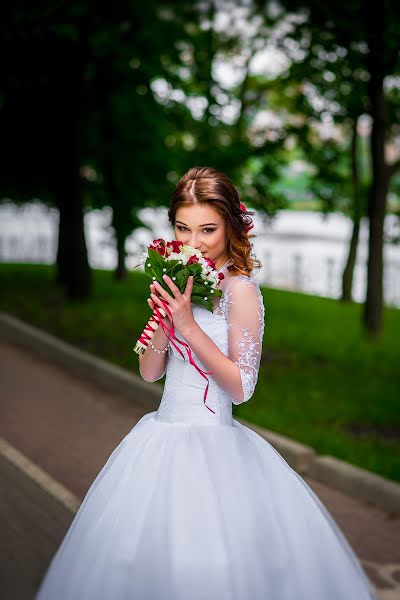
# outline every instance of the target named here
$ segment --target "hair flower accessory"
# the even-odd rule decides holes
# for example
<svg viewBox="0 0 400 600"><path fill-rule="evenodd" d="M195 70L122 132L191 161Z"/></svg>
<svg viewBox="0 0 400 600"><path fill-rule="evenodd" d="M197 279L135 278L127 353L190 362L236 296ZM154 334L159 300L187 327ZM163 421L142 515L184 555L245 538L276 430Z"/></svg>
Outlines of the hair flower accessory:
<svg viewBox="0 0 400 600"><path fill-rule="evenodd" d="M248 233L254 226L254 225L255 224L251 223L245 228L244 233ZM242 203L240 203L240 210L245 214L247 213L247 209L245 205Z"/></svg>

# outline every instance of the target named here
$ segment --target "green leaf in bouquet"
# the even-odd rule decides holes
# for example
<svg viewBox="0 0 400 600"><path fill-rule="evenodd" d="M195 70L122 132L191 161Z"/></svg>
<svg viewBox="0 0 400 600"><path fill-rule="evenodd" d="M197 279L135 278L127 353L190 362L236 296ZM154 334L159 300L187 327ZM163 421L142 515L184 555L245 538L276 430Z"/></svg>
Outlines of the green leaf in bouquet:
<svg viewBox="0 0 400 600"><path fill-rule="evenodd" d="M162 279L162 275L166 274L170 277L181 291L180 285L178 281L178 275L182 268L180 261L175 259L176 260L165 261L164 267L166 271L163 270L161 277L160 283L169 293L170 289L164 285L162 285L166 282Z"/></svg>
<svg viewBox="0 0 400 600"><path fill-rule="evenodd" d="M214 311L214 306L212 302L213 298L222 296L222 290L216 288L212 288L212 294L211 292L211 288L204 286L197 286L193 286L191 301L195 304L202 306L212 312ZM207 300L203 299L207 296Z"/></svg>
<svg viewBox="0 0 400 600"><path fill-rule="evenodd" d="M200 306L210 311L211 312L213 312L213 305L210 299L204 301L204 297L195 295L192 295L191 300L192 303L196 305Z"/></svg>
<svg viewBox="0 0 400 600"><path fill-rule="evenodd" d="M195 295L202 296L206 296L208 291L206 286L200 285L193 285L192 292L192 296Z"/></svg>
<svg viewBox="0 0 400 600"><path fill-rule="evenodd" d="M165 268L167 268L167 274L172 273L175 277L175 273L174 272L180 269L181 265L179 260L175 259L174 260L170 260L166 261L166 265Z"/></svg>
<svg viewBox="0 0 400 600"><path fill-rule="evenodd" d="M181 292L186 288L187 281L190 274L190 272L186 266L176 273L176 282L175 282L177 286Z"/></svg>
<svg viewBox="0 0 400 600"><path fill-rule="evenodd" d="M192 263L188 265L186 265L186 267L191 275L196 276L196 274L200 274L202 272L202 268L200 264L198 263Z"/></svg>
<svg viewBox="0 0 400 600"><path fill-rule="evenodd" d="M156 266L161 267L161 269L165 267L165 263L167 262L164 257L162 257L159 253L154 250L150 248L149 247L148 252L149 260L152 265L152 266Z"/></svg>
<svg viewBox="0 0 400 600"><path fill-rule="evenodd" d="M221 297L222 295L222 290L217 288L215 288L212 295L214 297Z"/></svg>

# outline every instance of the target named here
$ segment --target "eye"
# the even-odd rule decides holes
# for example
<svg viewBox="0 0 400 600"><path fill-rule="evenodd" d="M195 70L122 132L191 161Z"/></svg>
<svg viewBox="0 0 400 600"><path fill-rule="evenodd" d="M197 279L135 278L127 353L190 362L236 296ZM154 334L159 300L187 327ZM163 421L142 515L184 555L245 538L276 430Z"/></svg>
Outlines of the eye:
<svg viewBox="0 0 400 600"><path fill-rule="evenodd" d="M211 228L206 228L202 231L207 231L207 233L210 233L215 231L215 229ZM182 231L183 230L187 229L186 227L182 226L176 226L178 230Z"/></svg>

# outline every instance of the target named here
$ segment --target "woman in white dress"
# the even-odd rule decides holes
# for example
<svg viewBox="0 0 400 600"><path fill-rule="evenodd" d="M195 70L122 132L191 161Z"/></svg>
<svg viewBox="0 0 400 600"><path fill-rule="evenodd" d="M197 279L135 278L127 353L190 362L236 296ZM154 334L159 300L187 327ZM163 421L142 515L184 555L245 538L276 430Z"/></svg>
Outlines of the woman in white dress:
<svg viewBox="0 0 400 600"><path fill-rule="evenodd" d="M209 390L204 403L205 378L169 342L161 326L156 330L151 346L139 357L141 377L152 382L167 374L159 409L144 415L121 441L91 485L34 598L42 600L376 600L373 588L342 531L313 491L266 440L232 417L232 405L248 401L253 395L258 376L264 329L264 305L258 282L251 276L256 261L248 235L252 220L230 180L220 172L207 167L190 169L177 185L168 214L177 239L193 246L214 261L221 275L222 297L213 299L214 313L190 303L191 282L182 294L168 277L165 287L150 285L149 308L162 307L161 297L168 303L177 337L188 344L198 367L209 374Z"/></svg>

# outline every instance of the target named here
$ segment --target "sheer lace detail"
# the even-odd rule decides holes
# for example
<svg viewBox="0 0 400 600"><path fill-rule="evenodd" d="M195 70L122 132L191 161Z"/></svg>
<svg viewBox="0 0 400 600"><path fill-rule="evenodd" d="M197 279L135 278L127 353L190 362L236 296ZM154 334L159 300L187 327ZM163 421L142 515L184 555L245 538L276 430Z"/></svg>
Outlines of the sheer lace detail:
<svg viewBox="0 0 400 600"><path fill-rule="evenodd" d="M229 304L229 295L225 291L222 296L214 299L213 302L214 308L214 312L213 310L214 315L219 316L227 320L227 311Z"/></svg>
<svg viewBox="0 0 400 600"><path fill-rule="evenodd" d="M243 397L231 399L234 404L240 404L250 399L253 395L258 378L258 373L261 359L265 312L263 299L258 282L250 277L239 275L231 279L224 294L225 300L220 310L225 313L228 327L228 356L238 366L242 383Z"/></svg>

